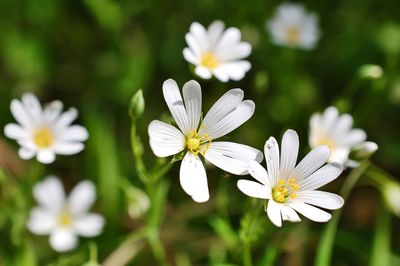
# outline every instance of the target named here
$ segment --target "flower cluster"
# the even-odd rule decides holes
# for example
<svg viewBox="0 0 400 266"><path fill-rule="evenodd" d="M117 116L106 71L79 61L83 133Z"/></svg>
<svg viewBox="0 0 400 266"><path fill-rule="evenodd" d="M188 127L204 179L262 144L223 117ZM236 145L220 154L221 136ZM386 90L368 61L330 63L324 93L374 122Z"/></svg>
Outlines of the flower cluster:
<svg viewBox="0 0 400 266"><path fill-rule="evenodd" d="M366 141L366 134L362 129L353 129L353 117L349 114L342 114L334 107L328 107L322 114L316 113L311 116L309 140L311 150L298 164L299 138L296 131L289 129L284 133L280 148L275 138L271 137L265 142L264 153L248 145L221 139L249 120L255 112L255 102L244 99L244 91L239 88L230 89L217 100L203 118L202 105L202 89L197 81L191 80L184 84L181 92L176 81L169 79L162 84L163 96L176 126L159 120L152 121L148 126L149 142L152 152L159 157L174 156L181 159L179 181L182 188L195 202L203 203L209 200L210 194L206 170L207 162L233 175L251 175L255 180L239 179L236 187L247 196L264 200L268 217L274 225L281 227L283 221L300 222L300 214L316 222L327 222L332 215L324 210L340 209L344 203L343 198L336 194L319 190L323 186L336 179L346 167L357 167L359 163L351 157L352 150L369 155L377 149L376 143ZM81 152L89 135L85 127L72 124L79 114L73 107L63 113L63 104L57 100L43 106L33 94L25 93L20 100L12 100L10 109L17 123L6 124L3 134L19 143L19 156L26 161L35 157L42 164L52 164L56 159L56 155L72 155ZM50 247L59 252L70 251L78 245L78 236L93 237L100 235L106 220L99 214L89 212L96 199L96 189L91 181L80 181L67 198L62 183L58 177L50 176L34 185L33 194L38 206L31 210L27 226L32 233L39 235L49 235ZM245 59L250 56L252 49L250 43L242 41L241 31L235 27L225 28L224 22L218 20L213 22L207 28L194 21L185 37L188 47L183 49L183 58L194 67L194 74L203 79L215 78L222 82L242 80L251 68L251 63ZM285 3L279 6L274 16L266 25L273 44L309 50L315 47L320 35L317 16L306 12L302 5ZM129 211L130 217L136 217L151 205L150 198L138 191L132 199L132 206ZM130 111L135 120L145 109L140 93L135 101L137 108ZM266 169L260 164L265 157Z"/></svg>
<svg viewBox="0 0 400 266"><path fill-rule="evenodd" d="M317 190L338 177L345 167L357 167L356 161L350 159L350 150L358 148L372 154L377 148L377 144L370 142L365 142L366 136L365 132L359 129L352 129L352 118L348 113L340 116L336 108L330 106L323 115L315 114L310 118L310 145L313 150L296 166L299 144L298 134L293 130L289 130L283 135L281 153L274 137L270 137L264 147L267 171L260 164L263 158L262 153L256 149L243 144L215 140L229 133L247 121L254 114L255 104L249 100L243 100L244 94L241 89L232 89L225 93L212 107L203 119L201 115L202 98L200 85L195 81L190 81L183 85L182 96L175 81L170 79L163 83L163 95L177 127L158 120L152 121L148 128L151 149L157 157L166 157L179 154L183 156L179 176L181 188L197 202L209 201L209 191L203 159L231 174L240 175L250 174L257 182L243 179L238 181L237 186L245 194L252 197L268 200L267 215L276 226L282 226L282 219L294 222L300 221L299 213L316 222L325 222L332 218L330 214L318 208L332 210L340 208L345 201L338 195ZM249 43L241 41L241 31L233 26L224 31L224 22L215 21L207 28L196 22L192 23L185 37L188 47L183 49L183 55L187 62L195 66L194 73L201 78L209 79L213 76L222 82L241 80L252 65L244 59L250 55L252 47ZM266 23L273 43L278 45L309 50L315 47L320 35L317 16L306 12L303 6L297 4L285 3L278 7L274 17Z"/></svg>
<svg viewBox="0 0 400 266"><path fill-rule="evenodd" d="M48 104L43 108L35 95L27 93L22 96L22 100L12 100L10 108L18 124L12 123L5 125L4 132L6 136L17 141L20 146L19 151L20 158L27 160L36 156L38 161L44 164L54 163L56 154L71 155L78 153L84 149L83 141L87 140L89 135L86 129L79 125L70 125L77 118L78 112L74 107L62 113L63 105L61 101L54 101ZM96 198L95 185L89 181L81 181L72 191L69 198L65 198L65 193L61 182L57 177L51 176L36 184L33 189L34 197L39 205L31 210L27 226L32 233L39 235L50 235L50 247L59 252L69 251L78 245L78 235L86 237L95 237L101 233L105 221L101 215L87 212L94 203Z"/></svg>

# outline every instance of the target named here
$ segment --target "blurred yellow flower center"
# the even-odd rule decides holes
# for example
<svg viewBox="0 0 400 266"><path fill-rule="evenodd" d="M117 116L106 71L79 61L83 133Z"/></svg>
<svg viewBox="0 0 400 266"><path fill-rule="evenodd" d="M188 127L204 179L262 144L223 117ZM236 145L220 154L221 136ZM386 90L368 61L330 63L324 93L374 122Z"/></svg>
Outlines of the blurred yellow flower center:
<svg viewBox="0 0 400 266"><path fill-rule="evenodd" d="M71 225L72 223L72 218L69 212L68 211L64 211L59 215L58 220L58 224L63 227L67 227Z"/></svg>
<svg viewBox="0 0 400 266"><path fill-rule="evenodd" d="M33 140L36 145L40 148L46 148L52 145L54 141L54 139L53 134L50 129L45 127L46 128L41 128L34 131L33 136Z"/></svg>
<svg viewBox="0 0 400 266"><path fill-rule="evenodd" d="M298 27L294 26L290 27L286 30L286 41L291 44L297 44L300 40L300 31Z"/></svg>
<svg viewBox="0 0 400 266"><path fill-rule="evenodd" d="M203 155L205 155L209 148L212 140L207 133L202 136L199 136L197 129L194 129L186 138L186 148L195 155L197 156L201 151ZM202 148L202 151L199 150Z"/></svg>
<svg viewBox="0 0 400 266"><path fill-rule="evenodd" d="M334 142L330 139L326 138L321 138L317 140L317 146L321 145L325 145L330 149L328 150L333 150L333 149L335 146Z"/></svg>
<svg viewBox="0 0 400 266"><path fill-rule="evenodd" d="M200 64L205 67L210 68L216 68L219 64L219 63L216 57L213 53L209 52L206 52L202 57L200 61Z"/></svg>
<svg viewBox="0 0 400 266"><path fill-rule="evenodd" d="M282 179L278 181L278 185L272 190L272 197L275 202L284 203L288 197L289 197L293 199L297 197L297 194L295 193L300 187L296 184L296 180L293 178L287 181Z"/></svg>

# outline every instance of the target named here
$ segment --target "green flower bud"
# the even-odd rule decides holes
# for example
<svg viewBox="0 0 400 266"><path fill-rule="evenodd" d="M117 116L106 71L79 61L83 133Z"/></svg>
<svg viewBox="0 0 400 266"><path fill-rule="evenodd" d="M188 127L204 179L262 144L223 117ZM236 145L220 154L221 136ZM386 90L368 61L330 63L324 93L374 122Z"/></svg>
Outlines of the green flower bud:
<svg viewBox="0 0 400 266"><path fill-rule="evenodd" d="M143 95L143 91L140 89L139 89L132 98L130 104L129 111L129 115L130 115L132 119L137 119L143 114L145 107L145 101Z"/></svg>

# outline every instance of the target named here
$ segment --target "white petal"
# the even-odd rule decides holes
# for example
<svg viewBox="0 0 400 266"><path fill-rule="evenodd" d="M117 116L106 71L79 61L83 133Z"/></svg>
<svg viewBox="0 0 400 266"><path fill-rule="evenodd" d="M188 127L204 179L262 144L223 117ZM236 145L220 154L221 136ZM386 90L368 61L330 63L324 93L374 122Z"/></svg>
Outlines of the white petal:
<svg viewBox="0 0 400 266"><path fill-rule="evenodd" d="M171 79L167 79L163 84L163 92L164 98L172 115L174 119L181 131L185 134L189 134L195 128L190 128L187 114L177 83Z"/></svg>
<svg viewBox="0 0 400 266"><path fill-rule="evenodd" d="M342 172L343 171L343 167L339 164L328 164L319 169L309 176L303 180L299 180L298 185L299 185L301 190L312 190L317 189L326 184L332 181L338 177Z"/></svg>
<svg viewBox="0 0 400 266"><path fill-rule="evenodd" d="M195 65L198 64L199 60L198 59L189 48L184 48L183 53L183 55L186 61L190 63Z"/></svg>
<svg viewBox="0 0 400 266"><path fill-rule="evenodd" d="M47 123L52 124L55 120L59 118L60 115L63 108L63 103L60 101L53 101L46 105L43 112L44 113L45 121L46 119Z"/></svg>
<svg viewBox="0 0 400 266"><path fill-rule="evenodd" d="M281 207L281 211L282 217L283 220L287 220L291 222L300 222L301 220L297 213L290 207L285 205Z"/></svg>
<svg viewBox="0 0 400 266"><path fill-rule="evenodd" d="M203 164L198 156L194 156L192 153L188 152L182 161L180 169L180 183L184 191L191 196L194 201L199 202L204 202L208 201L209 197L207 178L205 170Z"/></svg>
<svg viewBox="0 0 400 266"><path fill-rule="evenodd" d="M51 246L55 251L60 252L65 252L73 249L77 246L78 242L78 239L76 235L72 230L58 229L51 233L49 241Z"/></svg>
<svg viewBox="0 0 400 266"><path fill-rule="evenodd" d="M336 107L330 106L332 107L328 107L324 112L322 116L322 127L324 128L325 132L330 132L336 126L338 119L339 113Z"/></svg>
<svg viewBox="0 0 400 266"><path fill-rule="evenodd" d="M209 127L216 124L223 118L233 110L238 105L242 102L244 96L244 92L240 89L231 89L222 96L211 108L206 115L204 119L201 127L199 132L202 136L206 132L208 132Z"/></svg>
<svg viewBox="0 0 400 266"><path fill-rule="evenodd" d="M289 207L291 207L298 212L311 220L317 222L326 222L330 220L332 215L320 209L304 203L300 201L293 201L288 203Z"/></svg>
<svg viewBox="0 0 400 266"><path fill-rule="evenodd" d="M42 163L45 164L49 164L55 161L55 155L54 151L47 149L45 150L39 150L37 153L37 160Z"/></svg>
<svg viewBox="0 0 400 266"><path fill-rule="evenodd" d="M242 60L241 61L237 61L226 63L221 64L220 66L213 70L213 74L222 82L226 82L230 79L237 81L242 79L243 78L244 78L246 72L251 69L251 65L248 61Z"/></svg>
<svg viewBox="0 0 400 266"><path fill-rule="evenodd" d="M321 120L321 115L318 113L316 113L312 115L309 122L310 129L309 130L309 144L311 148L315 148L315 147L319 146L319 142L320 136L322 133L321 125L322 127Z"/></svg>
<svg viewBox="0 0 400 266"><path fill-rule="evenodd" d="M296 164L299 146L299 139L297 134L296 131L288 129L285 133L282 139L281 155L280 166L280 176L284 178L288 178L290 174L294 168Z"/></svg>
<svg viewBox="0 0 400 266"><path fill-rule="evenodd" d="M69 209L70 211L73 215L82 214L86 212L91 208L94 203L96 199L96 189L94 184L90 181L86 180L87 181L82 181L75 186L71 192L68 199Z"/></svg>
<svg viewBox="0 0 400 266"><path fill-rule="evenodd" d="M188 120L189 128L194 129L198 129L201 114L202 102L201 88L199 83L193 80L190 81L184 84L183 89L183 97L188 118Z"/></svg>
<svg viewBox="0 0 400 266"><path fill-rule="evenodd" d="M100 215L92 213L90 213L77 218L74 222L73 226L78 235L86 237L94 237L99 235L102 231L105 222L104 218Z"/></svg>
<svg viewBox="0 0 400 266"><path fill-rule="evenodd" d="M224 32L220 39L215 48L216 53L218 54L225 49L227 49L227 47L231 47L232 45L237 43L240 42L241 37L241 33L239 29L232 27L230 27Z"/></svg>
<svg viewBox="0 0 400 266"><path fill-rule="evenodd" d="M79 125L72 125L61 132L59 139L63 141L84 141L88 139L89 135L87 129Z"/></svg>
<svg viewBox="0 0 400 266"><path fill-rule="evenodd" d="M241 43L234 44L229 47L225 47L225 49L220 51L218 51L218 59L225 62L227 61L231 61L241 59L246 57L250 55L252 49L250 44L245 42L241 42Z"/></svg>
<svg viewBox="0 0 400 266"><path fill-rule="evenodd" d="M203 146L208 146L208 149L203 152L205 158L211 163L227 172L238 175L248 174L248 170L249 162L254 161L261 162L263 157L261 152L251 147L246 145L229 142L212 142Z"/></svg>
<svg viewBox="0 0 400 266"><path fill-rule="evenodd" d="M229 77L228 73L225 68L221 67L218 67L212 70L213 75L218 79L218 80L222 82L226 82L229 81Z"/></svg>
<svg viewBox="0 0 400 266"><path fill-rule="evenodd" d="M209 46L213 48L221 36L225 27L223 22L219 20L217 20L215 21L209 25L207 32L208 32L208 36Z"/></svg>
<svg viewBox="0 0 400 266"><path fill-rule="evenodd" d="M69 109L60 115L58 119L54 121L54 128L61 130L68 126L76 119L78 115L78 111L74 108L71 108Z"/></svg>
<svg viewBox="0 0 400 266"><path fill-rule="evenodd" d="M204 52L208 50L209 50L208 35L206 30L201 24L197 22L193 22L190 27L190 32L192 35L198 47L200 52Z"/></svg>
<svg viewBox="0 0 400 266"><path fill-rule="evenodd" d="M32 121L27 111L24 106L21 102L17 100L12 100L10 108L12 113L17 122L27 129L31 129L33 127L34 121Z"/></svg>
<svg viewBox="0 0 400 266"><path fill-rule="evenodd" d="M316 170L326 163L329 158L330 154L329 149L326 145L322 145L315 148L308 153L300 163L296 166L291 175L290 178L294 178L298 180L301 180L307 177Z"/></svg>
<svg viewBox="0 0 400 266"><path fill-rule="evenodd" d="M334 129L334 135L337 135L344 134L349 130L351 129L353 122L352 116L348 114L344 114L339 117L339 118L335 128Z"/></svg>
<svg viewBox="0 0 400 266"><path fill-rule="evenodd" d="M10 123L11 124L7 124L4 129L4 133L8 138L13 139L25 139L29 138L29 134L28 131L19 125L18 124Z"/></svg>
<svg viewBox="0 0 400 266"><path fill-rule="evenodd" d="M55 212L59 212L63 208L65 197L64 189L60 181L57 177L53 176L49 176L44 180L36 184L33 189L33 194L37 202L42 206Z"/></svg>
<svg viewBox="0 0 400 266"><path fill-rule="evenodd" d="M36 155L36 151L28 148L22 147L20 149L19 147L18 154L21 159L28 160L32 158Z"/></svg>
<svg viewBox="0 0 400 266"><path fill-rule="evenodd" d="M331 150L331 154L328 161L330 163L338 163L344 165L346 165L348 161L348 157L351 151L351 148L347 146L343 147L336 147L332 149Z"/></svg>
<svg viewBox="0 0 400 266"><path fill-rule="evenodd" d="M212 139L216 139L220 137L224 136L232 131L237 128L249 119L253 114L255 109L255 105L253 101L249 100L245 100L238 105L228 114L220 120L215 124L210 124L204 132L208 134Z"/></svg>
<svg viewBox="0 0 400 266"><path fill-rule="evenodd" d="M248 196L261 199L271 199L271 190L266 186L256 182L242 179L237 181L237 186L241 192Z"/></svg>
<svg viewBox="0 0 400 266"><path fill-rule="evenodd" d="M255 161L249 163L249 168L248 170L250 175L258 181L268 187L270 191L272 189L270 181L268 175L267 171L257 162Z"/></svg>
<svg viewBox="0 0 400 266"><path fill-rule="evenodd" d="M211 73L210 69L207 68L203 66L199 65L197 66L196 66L195 70L195 74L201 78L204 79L210 79L212 77L212 73Z"/></svg>
<svg viewBox="0 0 400 266"><path fill-rule="evenodd" d="M55 214L51 211L47 209L38 207L31 209L27 225L28 229L33 233L39 235L48 235L53 230L56 220Z"/></svg>
<svg viewBox="0 0 400 266"><path fill-rule="evenodd" d="M72 155L78 153L84 149L84 144L80 143L70 142L59 142L53 148L55 153L63 155Z"/></svg>
<svg viewBox="0 0 400 266"><path fill-rule="evenodd" d="M274 225L278 227L280 227L282 226L281 209L280 205L273 200L269 200L268 203L267 210L267 214L269 218Z"/></svg>
<svg viewBox="0 0 400 266"><path fill-rule="evenodd" d="M297 200L302 201L302 202L326 209L333 210L341 208L343 206L344 202L343 198L335 194L327 192L321 191L301 191L297 193L296 201Z"/></svg>
<svg viewBox="0 0 400 266"><path fill-rule="evenodd" d="M184 150L185 146L185 138L179 130L172 126L163 122L155 120L149 124L148 131L150 138L150 146L154 154L159 157L165 157L176 154Z"/></svg>
<svg viewBox="0 0 400 266"><path fill-rule="evenodd" d="M268 175L270 179L271 185L276 185L280 177L279 174L279 169L280 165L279 160L279 147L277 142L275 138L274 137L270 137L266 142L264 148L265 158L267 166Z"/></svg>
<svg viewBox="0 0 400 266"><path fill-rule="evenodd" d="M37 121L35 122L42 123L43 121L43 113L41 105L37 98L37 97L30 93L24 93L22 97L22 102L25 107L25 109L29 115L32 119L32 121Z"/></svg>
<svg viewBox="0 0 400 266"><path fill-rule="evenodd" d="M366 132L360 129L352 129L344 138L341 142L343 145L347 145L354 146L360 144L366 140Z"/></svg>
<svg viewBox="0 0 400 266"><path fill-rule="evenodd" d="M201 47L201 45L194 36L192 32L191 34L190 32L185 35L185 39L187 43L187 44L190 49L194 54L197 58L200 58L203 53L205 52L203 47Z"/></svg>

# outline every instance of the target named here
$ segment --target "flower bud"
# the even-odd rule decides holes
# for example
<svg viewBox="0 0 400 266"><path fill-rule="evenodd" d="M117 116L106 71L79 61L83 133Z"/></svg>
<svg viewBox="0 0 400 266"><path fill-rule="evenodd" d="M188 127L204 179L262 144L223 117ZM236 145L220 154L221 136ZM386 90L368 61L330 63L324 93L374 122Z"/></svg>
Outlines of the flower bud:
<svg viewBox="0 0 400 266"><path fill-rule="evenodd" d="M145 108L145 103L143 95L143 91L140 89L139 89L132 98L130 104L129 111L129 115L130 115L132 119L136 119L140 117L143 113Z"/></svg>

